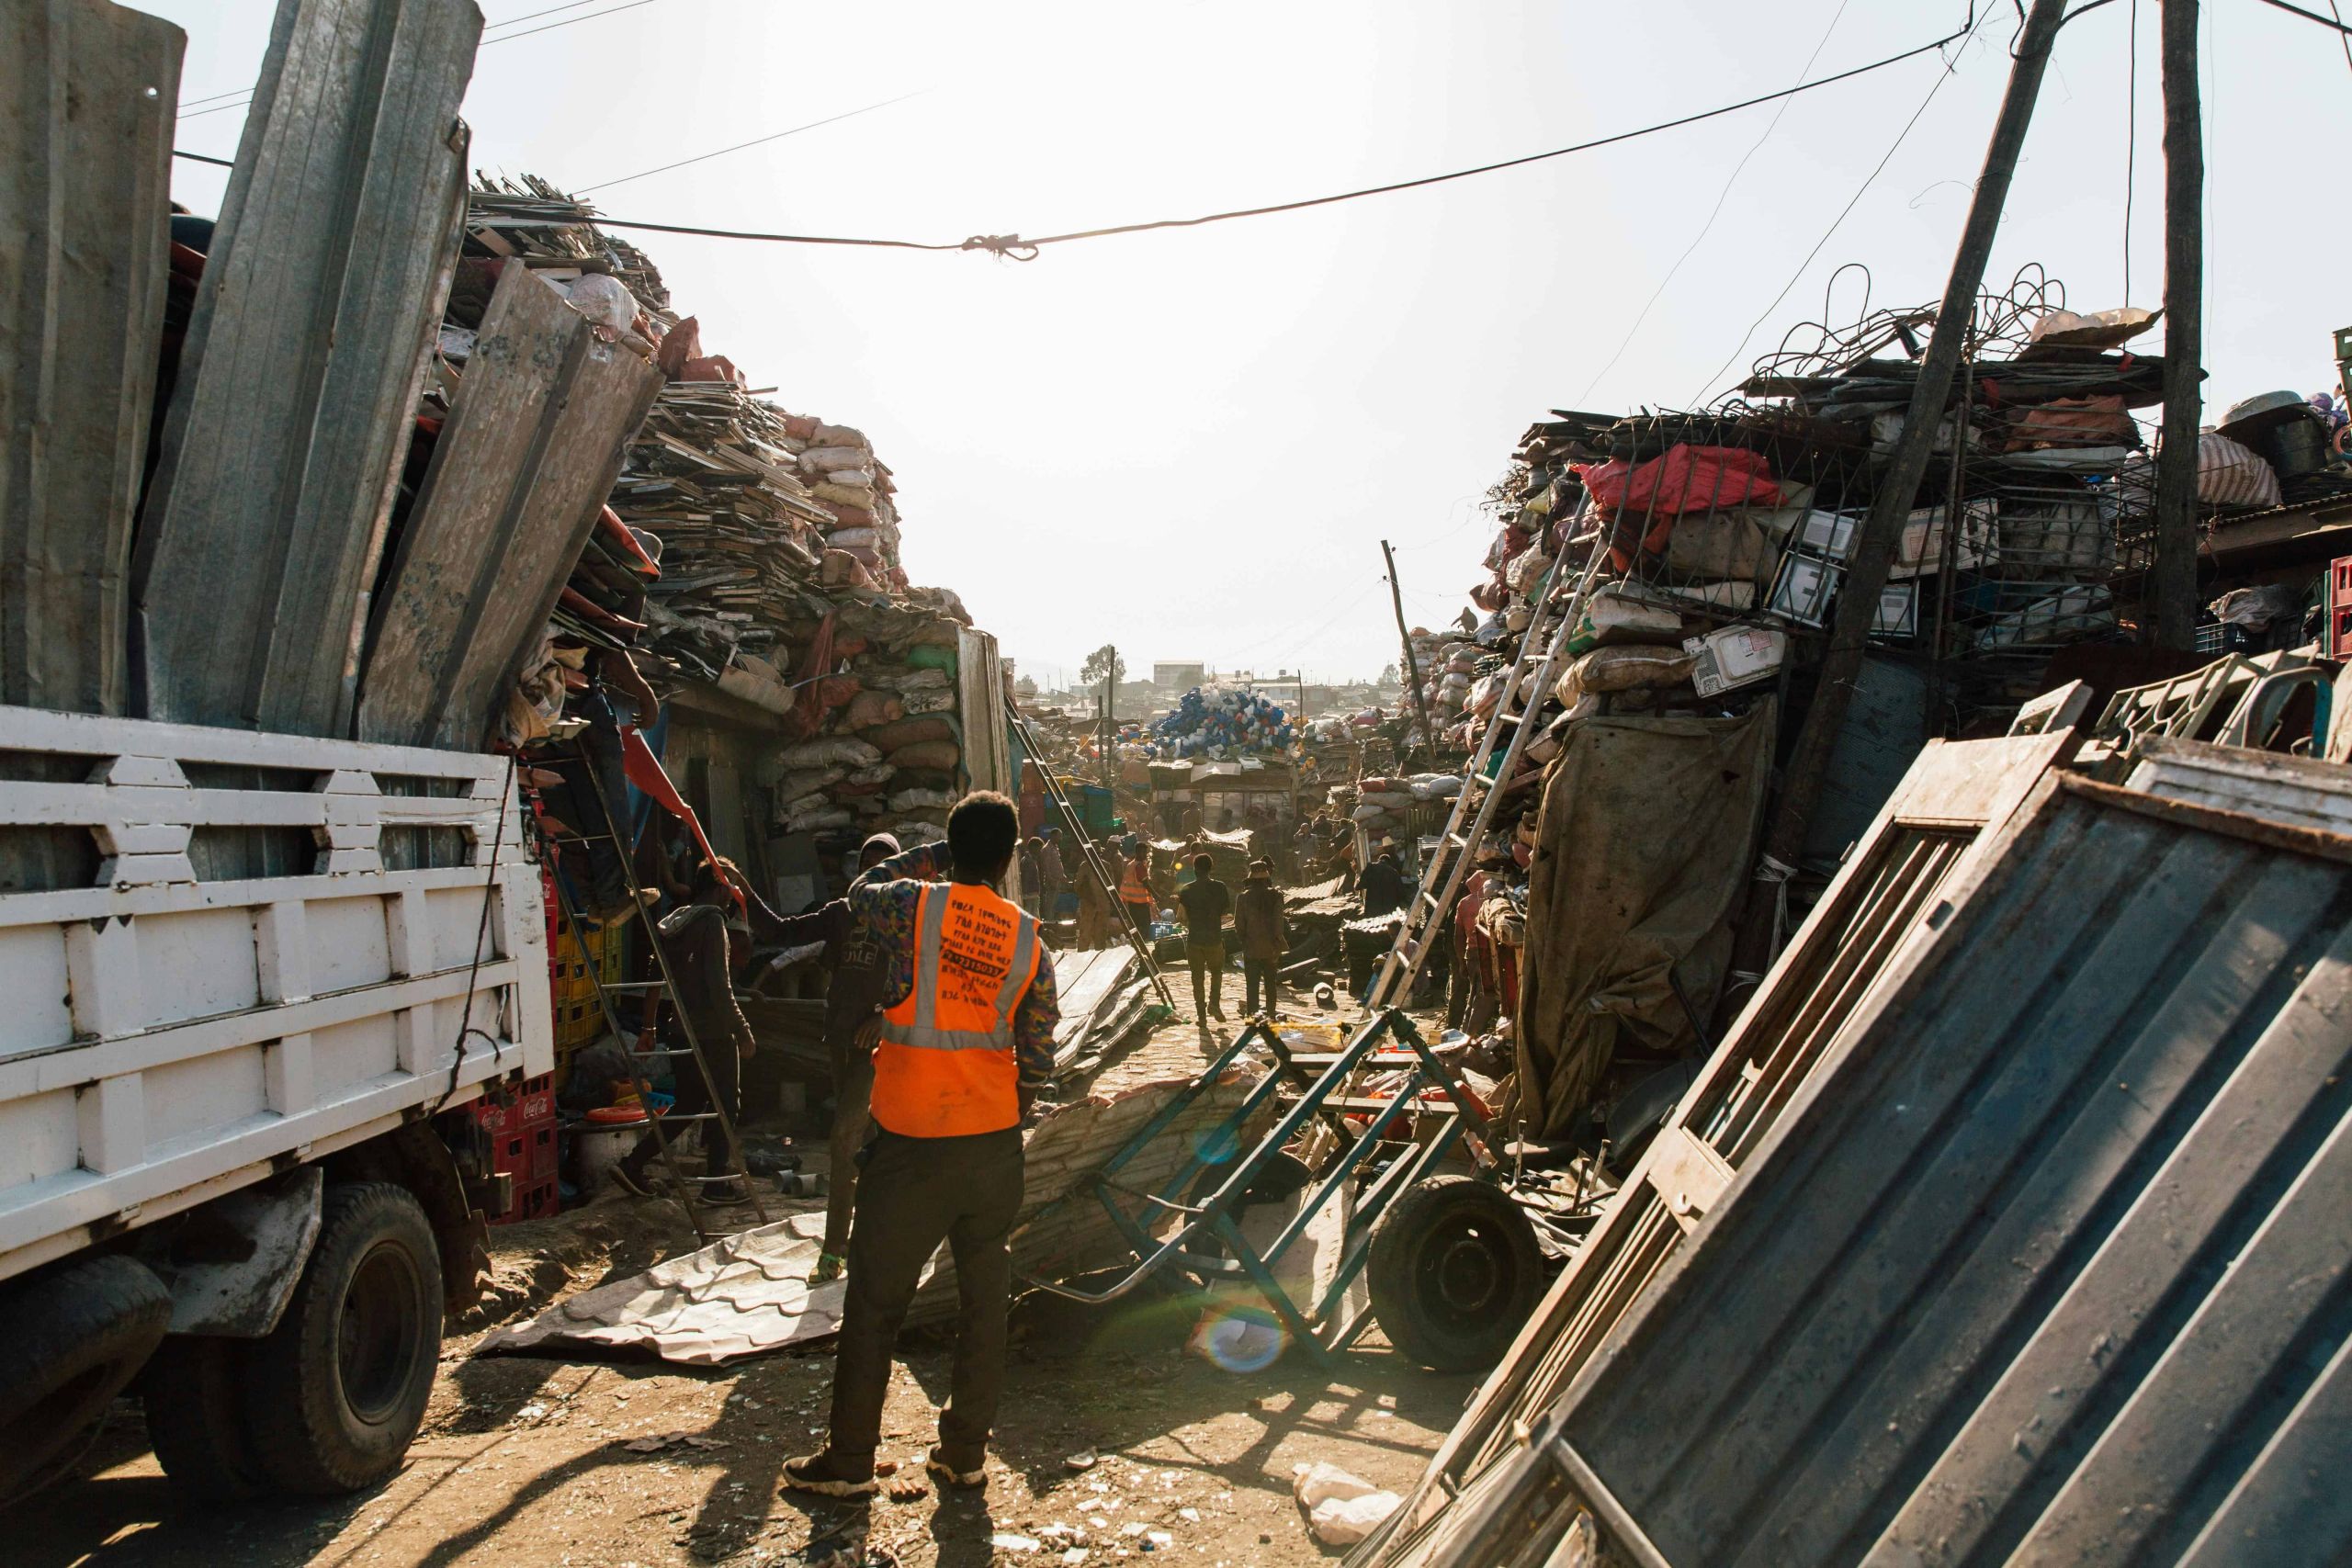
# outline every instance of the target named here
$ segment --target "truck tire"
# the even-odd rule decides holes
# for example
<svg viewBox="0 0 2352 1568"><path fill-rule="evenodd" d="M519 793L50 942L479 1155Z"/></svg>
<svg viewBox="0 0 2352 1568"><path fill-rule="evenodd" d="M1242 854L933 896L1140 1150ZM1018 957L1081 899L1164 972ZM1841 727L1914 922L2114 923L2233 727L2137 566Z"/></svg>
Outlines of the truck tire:
<svg viewBox="0 0 2352 1568"><path fill-rule="evenodd" d="M244 1363L251 1341L185 1336L167 1337L140 1379L148 1438L175 1496L184 1506L201 1507L246 1501L268 1490L268 1481L255 1456L243 1396Z"/></svg>
<svg viewBox="0 0 2352 1568"><path fill-rule="evenodd" d="M150 1269L128 1257L105 1255L85 1258L0 1291L0 1500L11 1500L58 1476L53 1461L82 1438L142 1366L162 1339L172 1311L169 1292Z"/></svg>
<svg viewBox="0 0 2352 1568"><path fill-rule="evenodd" d="M1393 1346L1410 1360L1442 1372L1483 1370L1497 1361L1533 1310L1543 1288L1542 1258L1532 1224L1509 1195L1487 1181L1463 1174L1424 1179L1397 1196L1373 1226L1365 1275L1374 1316Z"/></svg>
<svg viewBox="0 0 2352 1568"><path fill-rule="evenodd" d="M302 1278L277 1329L248 1350L245 1402L260 1472L276 1487L293 1493L332 1495L364 1489L393 1473L421 1425L437 1366L442 1324L442 1284L435 1235L419 1201L400 1185L370 1182L332 1186L326 1190L321 1229Z"/></svg>

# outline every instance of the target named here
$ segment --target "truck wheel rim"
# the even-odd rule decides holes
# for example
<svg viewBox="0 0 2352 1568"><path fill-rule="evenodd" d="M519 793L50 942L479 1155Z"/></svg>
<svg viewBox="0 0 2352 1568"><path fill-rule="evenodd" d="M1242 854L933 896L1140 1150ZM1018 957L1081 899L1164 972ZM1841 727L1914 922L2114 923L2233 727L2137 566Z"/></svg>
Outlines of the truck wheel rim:
<svg viewBox="0 0 2352 1568"><path fill-rule="evenodd" d="M1492 1303L1498 1293L1500 1272L1491 1242L1467 1227L1446 1242L1434 1272L1441 1303L1447 1312L1462 1319L1475 1315Z"/></svg>
<svg viewBox="0 0 2352 1568"><path fill-rule="evenodd" d="M362 1258L346 1289L338 1327L338 1373L346 1404L358 1420L373 1426L391 1416L408 1392L417 1340L419 1281L413 1263L404 1249L387 1245L373 1248Z"/></svg>

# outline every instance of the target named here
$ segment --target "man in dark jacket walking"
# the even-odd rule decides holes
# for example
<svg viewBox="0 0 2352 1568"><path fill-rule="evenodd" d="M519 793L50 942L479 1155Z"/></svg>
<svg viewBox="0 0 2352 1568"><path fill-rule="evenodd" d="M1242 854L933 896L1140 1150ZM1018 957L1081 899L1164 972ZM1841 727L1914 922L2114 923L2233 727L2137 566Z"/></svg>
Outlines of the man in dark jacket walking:
<svg viewBox="0 0 2352 1568"><path fill-rule="evenodd" d="M1186 948L1197 1019L1204 1031L1211 1020L1222 1022L1221 987L1226 956L1223 925L1234 904L1230 889L1213 875L1213 857L1204 852L1193 859L1194 879L1177 893L1187 925Z"/></svg>
<svg viewBox="0 0 2352 1568"><path fill-rule="evenodd" d="M1245 1010L1251 1018L1261 1013L1261 988L1263 985L1263 1012L1271 1016L1279 1005L1277 970L1288 945L1282 894L1273 885L1272 863L1261 858L1250 863L1248 881L1235 902L1234 931L1241 949L1246 987Z"/></svg>

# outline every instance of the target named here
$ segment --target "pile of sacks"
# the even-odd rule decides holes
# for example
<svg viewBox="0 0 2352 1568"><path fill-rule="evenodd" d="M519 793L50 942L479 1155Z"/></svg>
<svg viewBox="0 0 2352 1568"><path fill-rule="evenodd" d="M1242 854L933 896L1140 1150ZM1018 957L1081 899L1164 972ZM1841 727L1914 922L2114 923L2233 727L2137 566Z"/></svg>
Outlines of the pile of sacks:
<svg viewBox="0 0 2352 1568"><path fill-rule="evenodd" d="M1415 651L1424 680L1424 694L1432 725L1442 729L1462 718L1483 660L1492 663L1494 656L1486 654L1467 633L1436 636L1417 633Z"/></svg>
<svg viewBox="0 0 2352 1568"><path fill-rule="evenodd" d="M899 562L899 522L894 500L896 487L890 470L876 459L866 435L853 427L827 423L812 416L787 415L784 423L788 438L797 445L797 460L800 476L817 504L832 516L834 525L827 531L820 576L824 587L906 591L909 582Z"/></svg>
<svg viewBox="0 0 2352 1568"><path fill-rule="evenodd" d="M840 834L848 840L888 829L908 845L942 837L947 810L956 799L963 741L957 686L956 622L910 611L870 610L831 629L829 650L837 671L802 684L794 711L806 738L770 755L760 767L759 783L773 792L775 830L781 834Z"/></svg>
<svg viewBox="0 0 2352 1568"><path fill-rule="evenodd" d="M1153 761L1176 761L1201 758L1215 760L1283 752L1291 746L1295 732L1283 708L1251 692L1218 687L1193 687L1181 699L1175 710L1150 725L1144 739Z"/></svg>
<svg viewBox="0 0 2352 1568"><path fill-rule="evenodd" d="M1459 793L1464 782L1460 774L1432 773L1396 778L1374 777L1360 780L1355 788L1355 804L1348 813L1375 842L1385 836L1404 831L1408 824L1408 814L1419 805L1450 800Z"/></svg>

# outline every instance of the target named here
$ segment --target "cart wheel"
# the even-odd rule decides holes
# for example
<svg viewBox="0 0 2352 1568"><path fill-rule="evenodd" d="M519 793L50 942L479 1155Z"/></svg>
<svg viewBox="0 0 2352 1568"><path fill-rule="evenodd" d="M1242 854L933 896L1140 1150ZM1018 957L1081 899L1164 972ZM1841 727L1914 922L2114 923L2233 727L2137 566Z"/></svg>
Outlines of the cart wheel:
<svg viewBox="0 0 2352 1568"><path fill-rule="evenodd" d="M1385 1335L1401 1354L1433 1370L1456 1372L1484 1369L1498 1360L1536 1305L1543 1283L1541 1254L1532 1224L1510 1197L1494 1185L1472 1176L1445 1175L1419 1181L1397 1197L1373 1227L1366 1274L1371 1307Z"/></svg>

